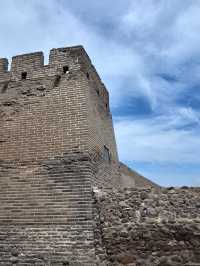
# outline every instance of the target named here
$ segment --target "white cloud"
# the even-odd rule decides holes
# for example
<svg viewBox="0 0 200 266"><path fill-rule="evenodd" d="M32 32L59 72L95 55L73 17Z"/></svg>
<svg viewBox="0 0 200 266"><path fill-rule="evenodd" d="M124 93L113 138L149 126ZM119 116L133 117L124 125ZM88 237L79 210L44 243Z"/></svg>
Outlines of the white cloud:
<svg viewBox="0 0 200 266"><path fill-rule="evenodd" d="M120 119L115 123L115 129L120 156L122 160L127 161L131 160L137 162L141 161L145 162L170 163L200 163L200 157L198 156L200 148L200 141L199 136L200 130L193 128L189 130L184 129L188 124L196 122L197 118L199 124L199 119L191 111L186 109L176 113L172 114L169 116L163 116L155 118L141 120L137 119L128 120Z"/></svg>
<svg viewBox="0 0 200 266"><path fill-rule="evenodd" d="M198 45L199 41L199 31L200 21L198 17L200 5L197 1L189 0L182 1L178 0L172 2L168 0L162 1L149 0L133 1L119 1L113 8L112 15L109 11L112 1L97 3L86 0L79 3L53 0L41 1L8 0L1 3L0 32L0 49L2 57L38 50L44 50L47 56L49 48L63 46L81 44L85 46L105 81L109 83L113 99L112 102L115 106L119 104L121 97L127 97L127 95L134 97L141 96L146 97L153 109L158 108L165 102L176 97L184 89L193 82L194 78L200 80L200 73L196 66L191 69L187 69L189 81L185 77L185 73L181 73L180 63L199 51ZM98 21L100 27L105 27L103 19L110 20L113 24L115 35L108 37L99 32L92 24L86 23L85 17L91 17L91 21ZM178 75L178 81L172 85L168 82L157 77L157 73L166 71ZM129 80L128 85L124 84L124 80Z"/></svg>
<svg viewBox="0 0 200 266"><path fill-rule="evenodd" d="M179 14L171 30L171 34L173 41L171 45L168 50L164 51L164 54L168 56L170 60L174 59L179 61L180 62L188 60L192 56L199 54L199 47L198 43L200 42L200 37L199 33L200 27L200 21L199 17L200 9L200 3L196 1L197 2L192 4Z"/></svg>
<svg viewBox="0 0 200 266"><path fill-rule="evenodd" d="M13 55L40 50L44 51L47 63L48 52L50 48L81 44L85 46L95 65L106 81L111 80L115 84L109 88L112 94L112 104L117 105L120 101L121 97L125 97L131 93L146 95L151 99L151 95L149 95L149 86L144 74L145 68L142 56L122 43L119 43L114 40L108 40L93 29L80 18L70 11L67 5L63 8L62 2L57 2L52 0L48 0L44 2L37 0L28 2L21 0L17 1L11 0L1 3L2 16L0 18L0 27L1 25L0 36L1 40L0 45L1 57L10 57ZM119 88L117 84L122 84L125 79L130 79L135 86L130 86L117 90ZM132 90L134 87L134 93Z"/></svg>
<svg viewBox="0 0 200 266"><path fill-rule="evenodd" d="M140 76L145 80L144 84L148 84L148 94L145 85L139 87L144 93L154 109L159 107L170 100L172 104L187 88L192 86L195 82L200 81L199 63L200 54L199 50L200 34L199 36L200 22L199 16L200 8L200 2L191 0L182 1L178 0L172 2L169 0L163 0L159 1L153 0L143 0L139 1L133 1L127 13L122 15L119 27L120 31L124 34L127 45L133 49L140 57L143 64L142 71L138 70ZM173 84L169 81L157 77L158 73L168 73L177 80Z"/></svg>

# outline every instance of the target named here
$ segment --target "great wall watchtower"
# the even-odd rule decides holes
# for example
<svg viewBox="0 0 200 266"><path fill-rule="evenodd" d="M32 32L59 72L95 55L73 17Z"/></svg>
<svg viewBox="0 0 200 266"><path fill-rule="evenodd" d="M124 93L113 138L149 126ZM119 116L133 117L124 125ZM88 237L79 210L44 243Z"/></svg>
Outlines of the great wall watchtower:
<svg viewBox="0 0 200 266"><path fill-rule="evenodd" d="M101 163L101 172L105 174L105 178L100 180L96 178L96 182L114 182L119 183L118 177L109 180L110 172L113 164L115 170L118 163L118 159L112 123L112 118L109 109L109 102L108 93L91 63L84 49L80 46L76 47L52 49L49 58L49 65L44 66L43 54L40 52L12 57L11 71L7 73L7 59L0 59L0 88L1 92L0 97L0 117L2 125L0 131L0 159L8 161L41 162L47 159L70 154L88 155L94 160Z"/></svg>
<svg viewBox="0 0 200 266"><path fill-rule="evenodd" d="M109 94L100 79L87 54L82 46L65 48L51 49L48 65L44 65L43 53L39 52L12 57L11 68L8 72L8 59L0 59L0 204L0 265L43 265L95 265L94 232L92 186L109 187L120 187L120 168L109 106Z"/></svg>
<svg viewBox="0 0 200 266"><path fill-rule="evenodd" d="M13 57L10 72L8 72L8 63L6 59L0 59L0 119L1 123L0 132L0 195L1 199L0 212L0 233L3 252L0 248L0 263L10 262L14 251L18 253L17 257L21 264L42 252L45 260L65 265L63 258L67 256L67 261L78 260L81 265L94 263L93 228L91 190L93 185L112 186L119 184L119 175L118 158L109 105L108 93L82 46L66 48L51 49L48 65L44 65L43 52L37 52Z"/></svg>

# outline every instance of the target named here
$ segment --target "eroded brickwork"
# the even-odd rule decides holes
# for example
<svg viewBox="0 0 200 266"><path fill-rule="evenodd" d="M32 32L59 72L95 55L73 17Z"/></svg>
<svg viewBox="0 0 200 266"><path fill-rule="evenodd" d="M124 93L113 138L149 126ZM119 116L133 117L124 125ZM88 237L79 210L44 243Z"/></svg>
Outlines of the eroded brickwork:
<svg viewBox="0 0 200 266"><path fill-rule="evenodd" d="M98 232L101 232L101 237L99 241L103 247L106 255L101 258L105 264L105 257L107 257L106 265L113 266L120 266L124 265L135 266L200 266L200 207L199 203L200 193L200 188L185 188L179 189L173 188L157 190L153 189L138 189L113 190L95 190L96 208L98 209L97 214L99 222L99 228Z"/></svg>

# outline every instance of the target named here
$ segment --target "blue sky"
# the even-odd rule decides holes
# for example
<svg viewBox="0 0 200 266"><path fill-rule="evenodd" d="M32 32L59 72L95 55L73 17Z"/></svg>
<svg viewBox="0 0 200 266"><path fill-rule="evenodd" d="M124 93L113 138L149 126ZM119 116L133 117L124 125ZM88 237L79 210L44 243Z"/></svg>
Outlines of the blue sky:
<svg viewBox="0 0 200 266"><path fill-rule="evenodd" d="M40 50L45 52L47 63L48 51L52 48L82 44L86 49L110 93L111 104L120 159L142 174L162 185L173 186L187 185L194 186L200 185L200 78L200 0L131 0L103 0L99 1L89 0L47 0L43 1L35 0L7 0L0 3L1 14L0 19L0 57L6 57L10 59L13 55Z"/></svg>

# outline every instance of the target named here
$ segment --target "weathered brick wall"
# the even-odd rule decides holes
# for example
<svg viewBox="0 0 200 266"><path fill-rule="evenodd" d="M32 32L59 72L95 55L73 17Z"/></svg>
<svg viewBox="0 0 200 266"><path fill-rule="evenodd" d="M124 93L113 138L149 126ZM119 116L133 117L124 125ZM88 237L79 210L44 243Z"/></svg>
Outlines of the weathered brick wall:
<svg viewBox="0 0 200 266"><path fill-rule="evenodd" d="M14 263L20 265L95 265L93 227L93 217L91 184L93 177L93 167L88 151L88 127L86 91L86 76L81 70L81 64L79 60L84 50L80 47L53 49L50 54L49 65L43 66L43 56L41 52L13 57L10 72L7 71L7 60L0 59L0 198L0 265L10 265Z"/></svg>
<svg viewBox="0 0 200 266"><path fill-rule="evenodd" d="M133 187L140 188L146 188L150 187L159 188L159 186L150 180L144 177L124 164L120 162L120 174L121 174L120 178L120 182L122 189L123 187L125 188L129 187L129 188Z"/></svg>
<svg viewBox="0 0 200 266"><path fill-rule="evenodd" d="M99 230L102 236L98 243L102 243L107 257L107 265L120 266L124 265L137 266L184 266L200 265L200 188L164 189L159 190L147 189L128 189L119 191L115 190L95 190L96 206L98 210ZM105 261L104 256L102 261Z"/></svg>
<svg viewBox="0 0 200 266"><path fill-rule="evenodd" d="M101 84L98 76L83 48L79 47L52 49L50 53L48 65L44 65L44 60L42 52L23 55L13 57L10 71L8 71L8 59L0 59L0 204L0 265L45 265L96 265L94 242L94 235L96 226L93 219L94 211L92 204L92 185L100 182L100 173L102 177L101 185L115 184L115 173L118 174L118 167L114 168L118 161L113 132L111 116L109 112L107 91L102 87L103 94L97 98L95 88L90 84L96 79L96 83ZM109 148L112 154L112 161L105 160L102 156L102 149L104 145Z"/></svg>
<svg viewBox="0 0 200 266"><path fill-rule="evenodd" d="M93 229L93 219L91 189L91 178L92 174L88 158L81 155L73 154L44 161L40 163L30 164L25 163L11 164L1 162L0 169L0 265L25 265L95 265L95 261Z"/></svg>
<svg viewBox="0 0 200 266"><path fill-rule="evenodd" d="M29 160L38 160L57 155L61 155L65 152L69 152L80 151L87 152L87 117L85 89L82 85L84 81L83 74L78 70L79 64L77 63L76 67L68 60L69 54L64 62L60 61L56 62L53 56L55 52L51 52L50 59L51 64L45 67L41 65L42 57L41 53L37 53L13 57L9 83L0 79L0 119L1 123L0 134L0 160L14 160L19 159L24 161ZM70 73L63 73L63 65L68 65ZM21 75L25 70L27 73L27 78L22 80Z"/></svg>
<svg viewBox="0 0 200 266"><path fill-rule="evenodd" d="M97 73L95 69L91 63L85 63L84 73L86 73L88 85L87 96L88 111L89 133L89 149L92 156L94 160L94 167L95 177L94 182L97 186L108 187L112 186L118 187L120 179L119 168L119 163L117 150L114 132L112 120L112 116L110 112L109 101L109 96L108 92ZM109 154L109 158L104 155L107 150ZM87 62L87 57L84 62Z"/></svg>

